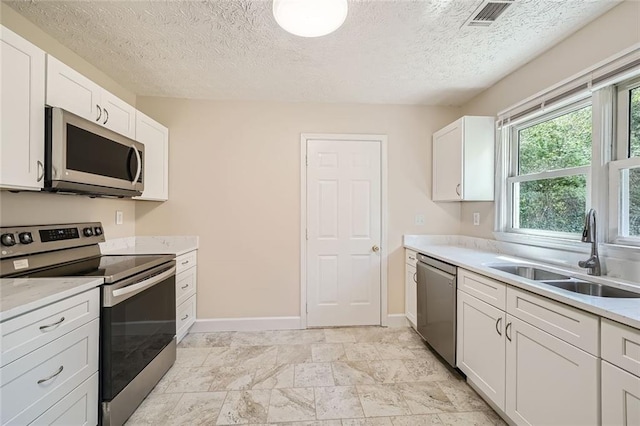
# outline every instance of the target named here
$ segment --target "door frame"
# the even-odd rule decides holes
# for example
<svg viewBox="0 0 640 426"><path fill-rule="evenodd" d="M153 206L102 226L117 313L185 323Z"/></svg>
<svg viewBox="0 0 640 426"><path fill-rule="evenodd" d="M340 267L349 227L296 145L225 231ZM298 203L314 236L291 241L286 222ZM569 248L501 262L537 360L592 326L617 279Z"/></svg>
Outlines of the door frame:
<svg viewBox="0 0 640 426"><path fill-rule="evenodd" d="M306 237L307 219L307 142L311 140L362 141L375 141L380 143L381 160L380 164L381 178L381 229L380 254L381 258L380 283L380 326L387 326L388 318L388 285L387 274L388 268L387 221L388 217L387 182L387 135L377 134L334 134L312 133L302 133L300 151L300 177L301 181L300 192L300 300L300 329L307 329L307 241Z"/></svg>

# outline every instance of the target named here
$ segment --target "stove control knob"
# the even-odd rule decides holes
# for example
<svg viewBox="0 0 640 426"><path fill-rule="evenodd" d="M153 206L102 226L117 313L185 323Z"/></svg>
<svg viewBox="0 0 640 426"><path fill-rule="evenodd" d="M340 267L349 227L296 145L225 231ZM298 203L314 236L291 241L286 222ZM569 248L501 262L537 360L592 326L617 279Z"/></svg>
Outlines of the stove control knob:
<svg viewBox="0 0 640 426"><path fill-rule="evenodd" d="M86 237L90 237L94 235L94 232L92 228L88 227L83 229L83 233Z"/></svg>
<svg viewBox="0 0 640 426"><path fill-rule="evenodd" d="M23 244L29 244L33 242L33 237L31 233L29 232L23 232L19 234L19 241Z"/></svg>
<svg viewBox="0 0 640 426"><path fill-rule="evenodd" d="M103 233L103 231L101 227L95 227L94 230L95 235L98 236L102 235Z"/></svg>
<svg viewBox="0 0 640 426"><path fill-rule="evenodd" d="M2 245L7 246L14 246L16 243L15 235L7 233L9 234L2 234L0 237L0 241Z"/></svg>

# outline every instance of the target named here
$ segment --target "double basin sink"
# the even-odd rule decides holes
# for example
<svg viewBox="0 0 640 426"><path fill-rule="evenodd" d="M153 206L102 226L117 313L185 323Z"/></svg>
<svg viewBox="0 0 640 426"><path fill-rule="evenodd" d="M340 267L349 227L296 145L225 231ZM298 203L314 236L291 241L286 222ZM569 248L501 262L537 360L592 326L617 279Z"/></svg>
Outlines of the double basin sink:
<svg viewBox="0 0 640 426"><path fill-rule="evenodd" d="M612 287L575 278L537 267L529 265L510 265L486 265L492 268L498 270L542 283L572 292L592 296L610 298L640 298L640 293L636 293L621 289Z"/></svg>

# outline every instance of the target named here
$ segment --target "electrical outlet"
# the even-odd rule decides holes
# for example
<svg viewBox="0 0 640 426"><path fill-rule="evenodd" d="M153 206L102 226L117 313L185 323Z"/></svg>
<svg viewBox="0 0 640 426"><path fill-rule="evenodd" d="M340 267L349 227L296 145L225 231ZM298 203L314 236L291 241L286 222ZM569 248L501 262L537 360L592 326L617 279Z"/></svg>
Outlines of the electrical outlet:
<svg viewBox="0 0 640 426"><path fill-rule="evenodd" d="M122 225L123 223L123 212L121 211L116 211L116 217L115 221L116 225Z"/></svg>
<svg viewBox="0 0 640 426"><path fill-rule="evenodd" d="M478 212L474 212L473 215L473 225L475 226L479 226L480 224L480 213Z"/></svg>
<svg viewBox="0 0 640 426"><path fill-rule="evenodd" d="M425 225L426 219L424 214L417 214L415 217L415 225L421 225L419 226Z"/></svg>

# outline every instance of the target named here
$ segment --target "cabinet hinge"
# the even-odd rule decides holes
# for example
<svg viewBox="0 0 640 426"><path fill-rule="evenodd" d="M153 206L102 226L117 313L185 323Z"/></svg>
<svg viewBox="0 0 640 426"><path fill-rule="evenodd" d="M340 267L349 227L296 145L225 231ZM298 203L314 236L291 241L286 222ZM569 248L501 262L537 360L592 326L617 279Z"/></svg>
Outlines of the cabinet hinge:
<svg viewBox="0 0 640 426"><path fill-rule="evenodd" d="M306 313L308 313L308 302L306 305Z"/></svg>
<svg viewBox="0 0 640 426"><path fill-rule="evenodd" d="M309 238L309 236L308 229L305 230L306 240L310 239Z"/></svg>
<svg viewBox="0 0 640 426"><path fill-rule="evenodd" d="M305 155L305 163L307 167L309 164L309 160L308 155L309 154Z"/></svg>

